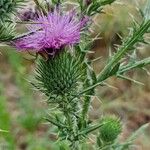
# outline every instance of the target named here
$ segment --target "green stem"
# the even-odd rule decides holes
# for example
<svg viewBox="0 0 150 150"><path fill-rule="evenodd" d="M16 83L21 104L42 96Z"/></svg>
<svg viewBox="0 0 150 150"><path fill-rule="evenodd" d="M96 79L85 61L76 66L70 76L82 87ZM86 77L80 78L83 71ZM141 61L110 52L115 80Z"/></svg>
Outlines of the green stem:
<svg viewBox="0 0 150 150"><path fill-rule="evenodd" d="M30 32L29 32L19 35L8 41L5 42L13 41L26 37L30 35L34 34L34 33L39 31L43 29L37 29L37 30Z"/></svg>
<svg viewBox="0 0 150 150"><path fill-rule="evenodd" d="M67 137L66 137L69 142L70 140L71 145L70 143L70 149L73 150L78 150L78 146L77 142L79 142L78 139L74 138L76 137L75 131L75 128L77 128L77 125L75 120L73 119L76 119L73 113L71 112L77 113L75 111L76 104L73 105L75 106L70 106L71 104L69 102L70 100L64 97L63 110L64 115L66 119L66 126L68 127L67 130Z"/></svg>
<svg viewBox="0 0 150 150"><path fill-rule="evenodd" d="M150 20L148 21L147 22L142 24L140 28L128 39L120 49L118 49L116 53L105 68L101 71L97 78L97 83L94 84L78 94L81 95L95 88L103 83L103 81L104 81L109 77L111 77L107 75L112 68L114 66L119 62L130 49L132 47L136 44L139 40L147 31L150 27Z"/></svg>
<svg viewBox="0 0 150 150"><path fill-rule="evenodd" d="M106 66L98 76L98 82L100 82L105 80L109 77L107 75L110 70L112 67L113 66L117 64L130 49L130 48L134 46L141 37L143 37L143 36L147 31L150 27L150 20L148 21L147 22L142 24L140 28L135 32L137 33L132 34L134 35L130 37L124 44L117 52L113 57L110 62Z"/></svg>
<svg viewBox="0 0 150 150"><path fill-rule="evenodd" d="M112 58L108 64L101 72L98 76L97 79L97 83L94 83L94 84L83 91L79 93L79 96L83 94L88 92L89 90L89 93L92 89L93 90L98 86L102 84L104 80L105 81L109 76L110 78L109 72L112 68L114 66L118 63L131 48L138 42L139 42L140 38L143 37L143 36L147 31L150 27L150 21L146 21L148 22L143 22L138 30L134 33L133 34L132 36L128 38L128 40L124 42L123 46L120 47L122 48L119 48L117 52ZM90 103L90 99L87 99L87 100L84 105L83 108L82 114L83 118L82 122L86 121L85 120L85 117L88 111ZM132 68L137 67L135 66L133 67ZM130 69L131 69L131 68L127 68Z"/></svg>
<svg viewBox="0 0 150 150"><path fill-rule="evenodd" d="M15 24L42 24L42 23L30 21L17 21L7 20L4 22L7 22Z"/></svg>

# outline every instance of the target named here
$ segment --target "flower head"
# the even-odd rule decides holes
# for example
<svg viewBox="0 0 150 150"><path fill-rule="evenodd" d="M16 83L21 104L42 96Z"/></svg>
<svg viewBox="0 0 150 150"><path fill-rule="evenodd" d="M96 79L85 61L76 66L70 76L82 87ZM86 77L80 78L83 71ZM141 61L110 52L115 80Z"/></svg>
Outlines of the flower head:
<svg viewBox="0 0 150 150"><path fill-rule="evenodd" d="M118 117L112 116L105 116L107 117L103 117L100 122L103 124L101 128L100 129L100 138L105 142L110 142L115 140L121 132L122 128L122 123L121 125L120 119L116 118Z"/></svg>
<svg viewBox="0 0 150 150"><path fill-rule="evenodd" d="M29 35L15 41L14 43L16 47L20 50L24 51L25 50L32 50L38 52L46 51L48 53L52 54L52 55L58 50L64 47L64 46L71 45L78 43L80 39L80 31L83 25L82 21L77 20L74 12L70 12L67 14L65 14L65 15L56 10L53 11L55 12L50 13L46 16L40 16L36 21L35 19L35 24L32 24L27 28L33 33Z"/></svg>

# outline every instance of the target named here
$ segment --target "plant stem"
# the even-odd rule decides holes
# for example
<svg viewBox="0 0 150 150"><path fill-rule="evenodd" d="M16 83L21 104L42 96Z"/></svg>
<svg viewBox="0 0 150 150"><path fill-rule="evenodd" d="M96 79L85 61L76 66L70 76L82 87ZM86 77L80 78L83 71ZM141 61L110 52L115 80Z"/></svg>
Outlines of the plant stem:
<svg viewBox="0 0 150 150"><path fill-rule="evenodd" d="M116 62L117 64L130 49L131 48L137 43L137 40L138 42L140 38L143 37L143 36L147 31L150 27L150 20L145 23L143 23L139 29L125 42L123 46L121 46L121 47L113 57L110 62L106 66L98 76L98 82L99 82L103 81L109 77L107 75L108 73L112 67L112 66L116 65Z"/></svg>
<svg viewBox="0 0 150 150"><path fill-rule="evenodd" d="M123 46L120 47L122 48L119 48L112 58L106 66L100 73L97 78L97 83L94 84L78 94L81 95L91 90L96 88L98 86L102 84L103 82L104 81L109 77L111 76L108 76L109 71L113 68L112 67L116 65L124 56L131 48L132 47L136 44L147 31L150 27L150 20L144 23L142 23L141 27L125 42Z"/></svg>
<svg viewBox="0 0 150 150"><path fill-rule="evenodd" d="M95 83L91 86L79 93L79 95L81 95L89 91L89 93L92 89L93 90L98 86L102 84L103 82L104 81L109 77L111 76L107 74L109 73L109 72L112 68L114 66L118 63L131 48L138 42L139 42L140 38L143 37L143 36L147 31L150 27L150 19L149 21L143 22L138 30L134 33L133 34L132 36L127 39L114 55L108 64L101 72L98 76L97 79L97 83ZM90 103L90 99L87 99L87 100L84 105L83 107L82 116L82 120L83 118L82 122L85 122L85 118L87 113L88 113ZM131 68L127 68L130 69L131 69ZM131 67L133 68L135 67Z"/></svg>
<svg viewBox="0 0 150 150"><path fill-rule="evenodd" d="M69 99L65 97L64 96L64 100L65 100L63 104L63 111L66 121L66 126L68 127L67 132L67 136L68 136L67 140L71 142L70 147L71 150L78 150L78 146L77 142L79 142L76 137L75 130L77 127L78 126L76 122L76 118L72 112L76 113L77 110L75 109L77 104L76 103L72 104L75 106L70 106L70 102L69 104L70 99Z"/></svg>

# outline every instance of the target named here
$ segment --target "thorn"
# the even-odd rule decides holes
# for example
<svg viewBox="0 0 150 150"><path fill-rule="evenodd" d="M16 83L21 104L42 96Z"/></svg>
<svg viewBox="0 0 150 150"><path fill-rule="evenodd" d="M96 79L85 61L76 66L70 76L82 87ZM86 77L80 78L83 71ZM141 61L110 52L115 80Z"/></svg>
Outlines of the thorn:
<svg viewBox="0 0 150 150"><path fill-rule="evenodd" d="M128 80L134 83L139 84L144 86L145 84L141 82L135 80L131 78L121 75L117 75L117 77Z"/></svg>
<svg viewBox="0 0 150 150"><path fill-rule="evenodd" d="M141 68L147 73L150 77L150 71L146 68Z"/></svg>
<svg viewBox="0 0 150 150"><path fill-rule="evenodd" d="M103 82L104 86L108 86L110 88L114 88L112 89L118 90L118 88L109 84L105 82Z"/></svg>
<svg viewBox="0 0 150 150"><path fill-rule="evenodd" d="M110 45L108 49L109 51L109 57L112 57L112 49Z"/></svg>
<svg viewBox="0 0 150 150"><path fill-rule="evenodd" d="M94 62L98 61L104 57L101 57L103 56L99 57L90 61Z"/></svg>
<svg viewBox="0 0 150 150"><path fill-rule="evenodd" d="M94 96L96 100L97 100L101 103L99 104L102 104L102 102L98 96Z"/></svg>
<svg viewBox="0 0 150 150"><path fill-rule="evenodd" d="M123 37L118 33L117 34L118 36L122 41Z"/></svg>

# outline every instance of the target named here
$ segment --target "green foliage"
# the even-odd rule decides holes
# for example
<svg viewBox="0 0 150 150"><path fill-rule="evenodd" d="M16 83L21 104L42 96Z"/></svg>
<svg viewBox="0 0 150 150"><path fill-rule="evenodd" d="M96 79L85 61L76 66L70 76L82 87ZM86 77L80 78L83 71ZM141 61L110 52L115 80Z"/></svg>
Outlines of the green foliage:
<svg viewBox="0 0 150 150"><path fill-rule="evenodd" d="M14 31L15 29L15 25L11 23L0 23L0 42L11 40L15 35Z"/></svg>
<svg viewBox="0 0 150 150"><path fill-rule="evenodd" d="M10 126L10 121L9 114L6 110L5 96L4 98L2 95L2 91L0 91L0 128L4 130L9 130L10 129L9 126L10 128L9 124Z"/></svg>
<svg viewBox="0 0 150 150"><path fill-rule="evenodd" d="M102 127L101 125L99 132L100 130L100 138L105 142L111 142L115 140L121 132L122 130L122 126L119 119L113 116L114 117L109 116L107 117L103 117L100 122L102 125Z"/></svg>
<svg viewBox="0 0 150 150"><path fill-rule="evenodd" d="M41 111L38 111L34 110L32 106L34 105L30 102L31 103L27 102L25 103L27 104L22 104L22 111L23 111L21 115L20 115L18 119L19 119L19 122L23 128L24 128L28 131L30 132L34 132L37 128L40 123L41 123L42 119L42 115Z"/></svg>
<svg viewBox="0 0 150 150"><path fill-rule="evenodd" d="M104 6L107 5L111 4L117 0L90 0L87 2L83 2L85 1L83 0L78 0L78 2L79 2L82 13L84 12L86 15L91 16L92 16L98 13L102 12ZM86 3L87 3L89 4L87 5Z"/></svg>
<svg viewBox="0 0 150 150"><path fill-rule="evenodd" d="M0 3L0 22L3 22L8 19L11 19L12 15L16 13L18 8L19 8L23 1L24 3L24 0L1 0Z"/></svg>
<svg viewBox="0 0 150 150"><path fill-rule="evenodd" d="M110 4L114 2L116 0L99 0L100 5L102 5L102 6Z"/></svg>
<svg viewBox="0 0 150 150"><path fill-rule="evenodd" d="M15 79L16 83L21 90L22 94L21 99L19 102L19 108L21 108L22 113L18 116L18 120L19 124L29 132L34 132L37 128L40 123L41 123L42 119L42 115L41 110L33 109L35 102L34 102L32 93L25 79L24 80L22 76L23 74L25 78L26 69L24 65L23 64L23 60L21 56L16 52L11 49L9 50L7 49L8 60L11 65L11 66L14 71L15 75Z"/></svg>
<svg viewBox="0 0 150 150"><path fill-rule="evenodd" d="M65 51L58 54L53 58L49 59L46 61L42 59L39 60L36 71L36 77L35 77L37 81L33 83L32 84L42 92L49 97L49 100L55 99L55 98L59 99L59 96L70 95L74 95L77 91L78 93L78 88L80 85L80 81L83 80L85 74L86 68L81 56L79 55L75 55Z"/></svg>
<svg viewBox="0 0 150 150"><path fill-rule="evenodd" d="M5 143L3 143L3 145L6 149L7 148L13 149L14 147L14 141L13 137L10 132L12 131L10 131L11 129L11 120L8 110L7 112L6 98L7 97L3 96L3 88L1 87L3 87L0 83L0 129L3 129L1 130L0 131L0 142L1 144L1 135L3 135ZM1 149L1 145L0 144L0 149Z"/></svg>
<svg viewBox="0 0 150 150"><path fill-rule="evenodd" d="M55 110L49 114L49 118L45 119L55 126L57 126L58 140L64 140L66 143L60 145L60 150L65 150L69 149L76 150L80 149L83 142L86 143L90 133L99 130L99 134L94 135L94 140L97 136L97 143L100 149L106 150L110 149L121 150L129 148L136 134L130 138L123 144L117 141L117 137L121 132L122 126L119 119L115 117L105 117L101 119L100 123L94 125L94 123L89 118L88 112L90 108L90 103L95 95L95 88L99 85L105 85L105 80L112 76L121 77L125 72L135 68L141 68L150 63L149 58L139 61L131 62L133 63L128 62L124 65L124 58L135 50L138 43L146 43L144 39L144 34L149 32L150 22L148 15L149 11L149 6L144 10L142 23L138 23L134 20L133 26L128 37L122 41L122 45L118 47L116 52L108 59L108 62L102 71L97 76L91 65L92 63L88 61L86 55L89 51L89 44L85 37L84 41L85 45L81 42L75 46L75 52L71 52L63 49L54 57L49 56L48 61L41 58L38 60L35 77L32 83L36 88L48 97L48 102L52 104L51 106L56 106ZM29 88L22 79L22 74L24 74L24 67L18 64L23 62L17 55L13 55L10 60L10 62L14 69L17 72L16 81L23 92L23 97L21 97L22 101L27 101L22 106L23 113L19 119L21 125L30 132L35 131L41 120L41 116L34 108L33 110L34 104L29 102L32 98ZM90 17L100 12L102 12L103 6L113 3L116 0L92 0L88 5L84 6L83 0L78 0L82 14L87 15ZM0 17L1 23L11 18L11 14L15 13L18 5L23 0L11 0L13 1L3 0L0 4L0 11L2 15ZM0 27L0 41L6 41L10 40L14 37L13 32L13 27L9 24L3 23ZM1 103L0 108L2 121L0 128L0 129L9 129L10 127L6 121L8 127L4 128L4 122L6 117L10 122L9 116L5 110L5 103ZM32 143L29 149L43 149L43 142L39 145L39 141L29 140ZM45 6L40 5L39 0L34 0L39 9L42 14L46 15L47 13ZM60 1L54 0L50 2L57 5ZM85 31L85 35L89 36L88 31ZM28 35L30 33L26 33L23 37ZM125 80L126 77L122 76ZM21 38L21 36L16 38Z"/></svg>

